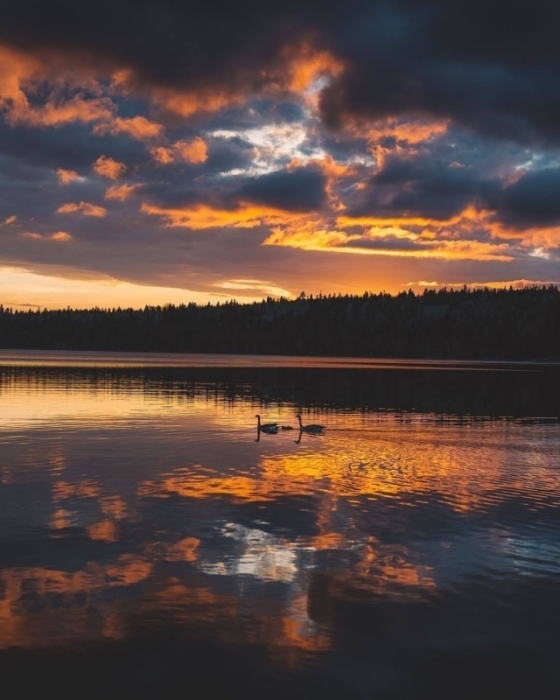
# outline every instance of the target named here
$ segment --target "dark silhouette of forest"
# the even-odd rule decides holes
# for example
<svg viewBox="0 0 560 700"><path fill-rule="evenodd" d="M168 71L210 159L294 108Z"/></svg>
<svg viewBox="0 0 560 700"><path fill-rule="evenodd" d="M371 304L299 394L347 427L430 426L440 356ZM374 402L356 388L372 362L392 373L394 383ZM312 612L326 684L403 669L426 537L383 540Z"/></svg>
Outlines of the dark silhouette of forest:
<svg viewBox="0 0 560 700"><path fill-rule="evenodd" d="M244 304L233 301L215 305L148 306L141 310L115 309L20 311L0 306L0 348L20 349L93 350L386 357L450 359L537 360L560 360L560 290L553 285L518 289L456 289L426 290L421 295L409 291L395 295L385 294L308 296L303 293L295 300L269 298L258 303Z"/></svg>

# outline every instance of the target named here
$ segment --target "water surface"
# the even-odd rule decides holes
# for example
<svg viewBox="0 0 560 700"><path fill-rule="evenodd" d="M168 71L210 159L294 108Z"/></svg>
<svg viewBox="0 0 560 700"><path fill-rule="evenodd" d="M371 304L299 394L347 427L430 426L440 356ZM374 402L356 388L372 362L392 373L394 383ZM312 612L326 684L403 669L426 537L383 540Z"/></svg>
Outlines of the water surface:
<svg viewBox="0 0 560 700"><path fill-rule="evenodd" d="M415 362L351 359L156 356L2 351L0 355L0 670L7 686L17 683L17 697L29 697L49 686L60 697L137 697L350 698L547 697L545 690L560 680L557 661L560 648L560 429L557 367L547 365ZM298 411L305 422L325 424L324 435L299 434L298 429L258 435L254 415L296 427Z"/></svg>

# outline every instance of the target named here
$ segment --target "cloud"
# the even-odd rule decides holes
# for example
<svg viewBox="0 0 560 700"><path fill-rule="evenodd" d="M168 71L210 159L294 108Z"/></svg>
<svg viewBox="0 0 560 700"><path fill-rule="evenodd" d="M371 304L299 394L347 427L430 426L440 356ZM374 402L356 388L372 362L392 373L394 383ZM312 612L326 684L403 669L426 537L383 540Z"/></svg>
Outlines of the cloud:
<svg viewBox="0 0 560 700"><path fill-rule="evenodd" d="M301 231L277 229L264 241L263 245L287 246L310 251L330 252L395 257L428 258L434 260L459 260L508 262L512 260L514 251L507 243L483 242L470 240L430 240L419 237L413 238L407 236L397 237L388 232L385 236L350 234L339 231L322 231L318 230L313 233L302 234Z"/></svg>
<svg viewBox="0 0 560 700"><path fill-rule="evenodd" d="M5 8L0 27L0 221L18 222L3 227L2 256L19 264L72 266L82 274L101 270L116 278L175 286L228 295L268 294L267 289L341 291L356 287L398 290L410 280L558 279L560 275L560 213L556 197L560 184L560 61L553 32L560 10L550 3L509 3L507 24L502 11L479 0L381 1L298 0L264 5L256 0L242 0L217 19L212 4L193 9L168 0L159 3L116 0L75 12L68 4L45 9L44 3L22 0ZM62 214L72 215L72 245L54 245L51 232L59 230ZM33 232L45 242L22 236L19 231Z"/></svg>
<svg viewBox="0 0 560 700"><path fill-rule="evenodd" d="M102 155L94 162L93 167L94 171L100 176L110 179L115 180L122 176L126 169L126 164L117 161L112 158Z"/></svg>
<svg viewBox="0 0 560 700"><path fill-rule="evenodd" d="M209 113L216 112L233 105L240 105L245 102L246 96L243 90L235 91L224 88L217 90L212 90L201 88L191 91L185 91L178 89L153 87L149 92L151 100L158 107L186 119L198 113Z"/></svg>
<svg viewBox="0 0 560 700"><path fill-rule="evenodd" d="M63 231L59 231L51 234L41 234L33 232L22 232L20 235L25 238L36 240L44 241L61 242L68 242L72 240L72 236L68 233Z"/></svg>
<svg viewBox="0 0 560 700"><path fill-rule="evenodd" d="M429 151L419 155L387 156L380 167L371 178L364 191L362 201L351 208L352 215L364 215L375 213L391 217L397 215L418 216L445 220L462 211L468 206L477 203L485 205L495 197L501 186L499 179L482 177L476 170L468 168L458 168L447 161L436 157Z"/></svg>
<svg viewBox="0 0 560 700"><path fill-rule="evenodd" d="M305 169L301 168L293 171L279 171L246 180L239 189L237 193L238 199L289 211L308 211L319 208L323 205L326 199L325 187L326 179L323 173L317 169Z"/></svg>
<svg viewBox="0 0 560 700"><path fill-rule="evenodd" d="M160 164L165 165L177 162L181 162L195 164L200 164L206 162L208 158L208 147L206 142L199 136L190 141L180 140L169 146L153 146L149 150L154 160Z"/></svg>
<svg viewBox="0 0 560 700"><path fill-rule="evenodd" d="M58 207L55 213L64 214L70 214L75 213L90 217L102 218L106 216L107 210L103 207L82 201L78 204L74 203L67 203Z"/></svg>
<svg viewBox="0 0 560 700"><path fill-rule="evenodd" d="M420 3L409 0L334 3L311 0L263 5L255 0L241 0L234 9L221 8L222 21L216 24L213 4L199 8L196 13L170 0L162 0L156 7L147 2L139 13L133 0L117 0L80 13L68 12L65 4L47 9L39 0L24 0L6 9L0 29L0 39L25 54L38 49L72 57L74 63L89 64L93 55L113 78L113 89L124 94L143 93L157 105L187 118L196 113L218 111L234 104L244 104L248 95L314 90L319 94L322 116L329 124L340 124L350 118L382 119L414 114L452 121L491 135L523 141L560 138L559 63L554 30L560 19L560 8L549 0L510 4L506 23L501 7L478 0L424 0ZM22 67L28 72L38 69L29 63ZM111 15L111 23L101 19Z"/></svg>
<svg viewBox="0 0 560 700"><path fill-rule="evenodd" d="M555 225L560 224L560 166L526 173L502 191L497 199L497 215L500 220L515 227L528 228L532 226Z"/></svg>
<svg viewBox="0 0 560 700"><path fill-rule="evenodd" d="M184 162L196 164L199 163L204 163L208 158L208 150L207 145L201 137L197 137L190 142L184 141L177 141L173 146L173 150L176 156L176 159Z"/></svg>
<svg viewBox="0 0 560 700"><path fill-rule="evenodd" d="M155 161L160 164L165 165L175 162L174 155L172 149L164 146L154 146L149 149L150 152Z"/></svg>
<svg viewBox="0 0 560 700"><path fill-rule="evenodd" d="M214 285L217 288L231 292L242 292L243 294L252 293L263 296L267 295L277 297L292 298L293 294L289 291L271 283L266 281L251 279L232 279L219 282Z"/></svg>
<svg viewBox="0 0 560 700"><path fill-rule="evenodd" d="M554 44L549 22L558 21L559 9L546 0L537 0L536 6L523 3L513 3L507 24L497 6L488 7L479 0L469 3L457 1L425 0L421 2L372 3L369 12L364 12L362 27L353 34L351 42L342 31L335 43L348 68L321 93L322 116L333 125L355 116L377 119L399 114L419 114L448 119L484 133L527 143L541 139L559 140L560 132L556 120L560 105L550 81L558 66L558 56L552 48ZM530 56L530 60L521 62L519 56Z"/></svg>
<svg viewBox="0 0 560 700"><path fill-rule="evenodd" d="M106 199L115 199L120 201L124 201L128 199L135 191L142 187L142 184L132 184L134 185L125 184L118 186L113 186L107 189L106 193L104 195Z"/></svg>
<svg viewBox="0 0 560 700"><path fill-rule="evenodd" d="M58 168L56 172L58 176L59 182L62 185L66 185L73 181L83 181L84 179L77 172L73 170L69 170L61 168Z"/></svg>
<svg viewBox="0 0 560 700"><path fill-rule="evenodd" d="M140 141L153 139L159 137L163 131L163 126L157 123L153 122L142 116L137 116L130 118L114 117L107 122L99 124L94 127L94 133L103 135L108 133L113 135L126 134Z"/></svg>
<svg viewBox="0 0 560 700"><path fill-rule="evenodd" d="M49 127L56 127L66 124L77 122L88 123L111 118L113 110L111 101L106 98L85 99L78 95L66 101L58 103L47 102L42 108L28 108L20 112L12 112L11 117L12 121L19 121L32 126Z"/></svg>
<svg viewBox="0 0 560 700"><path fill-rule="evenodd" d="M198 204L181 208L163 207L143 202L141 209L145 214L162 217L166 220L168 226L187 228L194 230L228 227L241 228L254 228L266 223L282 220L285 216L285 212L271 207L247 205L243 204L230 209L221 209L202 204Z"/></svg>
<svg viewBox="0 0 560 700"><path fill-rule="evenodd" d="M65 81L61 80L61 73L66 72L67 82L72 82L69 70L63 71L60 66L55 67L52 60L43 61L36 56L0 44L0 111L11 125L22 124L38 127L58 127L72 123L86 123L111 119L115 108L110 98L93 94L77 81L75 94L69 97L60 89ZM48 83L51 77L50 89L42 101L36 100L39 83ZM51 76L49 70L57 70Z"/></svg>

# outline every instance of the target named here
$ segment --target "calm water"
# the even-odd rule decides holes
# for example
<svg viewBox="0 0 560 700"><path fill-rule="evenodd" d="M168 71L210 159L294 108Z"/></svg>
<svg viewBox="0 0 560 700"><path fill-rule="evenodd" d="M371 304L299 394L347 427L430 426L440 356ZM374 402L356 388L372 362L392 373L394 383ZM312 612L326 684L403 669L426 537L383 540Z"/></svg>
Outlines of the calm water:
<svg viewBox="0 0 560 700"><path fill-rule="evenodd" d="M0 672L4 688L17 688L10 697L27 699L48 688L59 698L333 698L552 698L560 688L560 370L558 366L273 358L0 352ZM275 435L257 434L255 415L295 427L298 411L306 422L324 423L325 434L316 436L285 430Z"/></svg>

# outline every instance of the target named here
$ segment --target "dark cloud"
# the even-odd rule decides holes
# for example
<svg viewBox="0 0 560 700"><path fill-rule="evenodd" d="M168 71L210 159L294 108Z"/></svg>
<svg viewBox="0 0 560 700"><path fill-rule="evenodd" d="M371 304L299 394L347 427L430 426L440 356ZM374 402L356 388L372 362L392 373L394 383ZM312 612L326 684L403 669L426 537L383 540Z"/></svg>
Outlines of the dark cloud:
<svg viewBox="0 0 560 700"><path fill-rule="evenodd" d="M254 146L238 136L230 138L214 138L206 139L209 147L208 159L204 165L204 171L207 173L221 173L230 171L234 169L247 168L254 158Z"/></svg>
<svg viewBox="0 0 560 700"><path fill-rule="evenodd" d="M10 126L0 118L0 152L26 162L53 168L61 167L75 170L84 175L91 168L91 164L102 154L108 157L135 165L140 163L146 159L145 145L131 139L108 135L100 136L91 133L91 127L80 124L73 124L56 128L30 128L22 125Z"/></svg>
<svg viewBox="0 0 560 700"><path fill-rule="evenodd" d="M324 174L320 171L313 169L300 169L292 171L279 171L246 180L244 184L237 190L236 194L239 199L263 205L291 211L306 211L320 208L326 199L325 186L326 182Z"/></svg>
<svg viewBox="0 0 560 700"><path fill-rule="evenodd" d="M557 28L560 22L560 5L552 0L498 2L494 0L348 0L344 3L327 0L289 0L272 4L259 1L185 3L172 0L102 0L90 6L66 0L48 4L38 0L23 0L3 7L0 41L27 48L75 52L102 62L132 69L138 85L166 85L184 89L201 87L256 91L279 82L288 47L306 41L331 50L346 64L346 70L323 92L321 103L323 117L333 126L349 115L373 117L413 113L447 118L489 134L520 140L560 139L560 53L557 48Z"/></svg>
<svg viewBox="0 0 560 700"><path fill-rule="evenodd" d="M200 204L204 204L210 206L221 206L224 198L224 191L215 187L206 187L206 183L202 182L191 184L180 179L173 182L163 180L151 182L144 186L142 192L146 199L153 204L171 209L176 208L184 208Z"/></svg>
<svg viewBox="0 0 560 700"><path fill-rule="evenodd" d="M221 84L238 85L262 82L263 69L273 70L282 46L306 33L313 24L312 17L323 4L328 12L334 3L306 2L302 18L299 1L291 0L275 6L255 0L244 0L235 3L211 0L195 4L169 0L157 2L153 0L102 0L94 5L77 5L68 0L47 5L39 0L25 0L20 4L7 8L0 30L0 39L24 47L64 50L76 52L89 52L103 60L126 65L134 70L139 80L150 83L187 87Z"/></svg>
<svg viewBox="0 0 560 700"><path fill-rule="evenodd" d="M383 166L370 180L369 186L360 202L355 203L350 213L356 216L379 215L390 216L417 216L428 217L438 220L445 220L461 212L469 205L487 206L495 197L500 187L500 181L496 178L485 178L475 169L456 162L442 161L435 158L433 153L430 152L419 157L401 157L393 156L386 159Z"/></svg>
<svg viewBox="0 0 560 700"><path fill-rule="evenodd" d="M538 0L534 3L515 1L504 6L502 2L425 0L421 3L404 0L391 3L371 3L358 24L347 25L348 30L333 37L334 45L349 67L322 95L321 107L324 118L334 126L347 115L381 118L397 114L420 114L446 118L489 134L526 142L542 139L558 140L560 136L560 94L558 90L560 59L556 46L556 30L560 17L560 6L550 0Z"/></svg>
<svg viewBox="0 0 560 700"><path fill-rule="evenodd" d="M560 223L560 166L527 173L516 182L503 190L497 204L497 216L507 224L521 228L542 225L555 225Z"/></svg>

